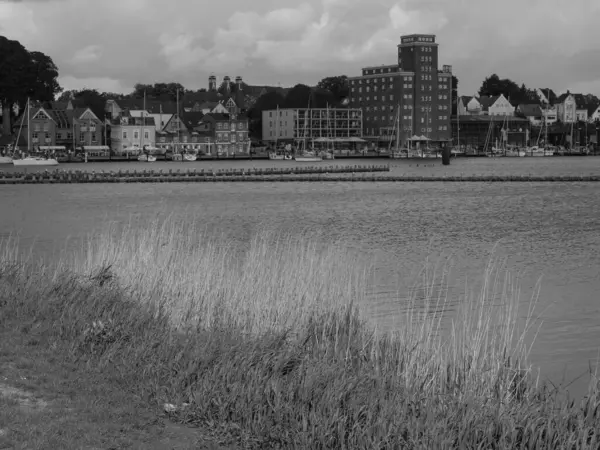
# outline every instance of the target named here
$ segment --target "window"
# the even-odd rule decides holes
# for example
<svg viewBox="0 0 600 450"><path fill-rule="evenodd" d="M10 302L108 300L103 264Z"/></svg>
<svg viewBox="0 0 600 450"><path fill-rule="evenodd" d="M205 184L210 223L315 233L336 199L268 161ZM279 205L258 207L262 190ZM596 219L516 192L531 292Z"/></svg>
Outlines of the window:
<svg viewBox="0 0 600 450"><path fill-rule="evenodd" d="M35 123L34 126L34 131L37 132L41 131L41 127L39 123Z"/></svg>
<svg viewBox="0 0 600 450"><path fill-rule="evenodd" d="M85 133L81 132L80 135L80 142L85 142Z"/></svg>
<svg viewBox="0 0 600 450"><path fill-rule="evenodd" d="M33 132L32 135L32 139L37 140L38 138L38 134L37 132Z"/></svg>
<svg viewBox="0 0 600 450"><path fill-rule="evenodd" d="M144 139L149 139L149 131L144 131Z"/></svg>
<svg viewBox="0 0 600 450"><path fill-rule="evenodd" d="M73 139L73 133L71 132L67 132L66 139L71 140Z"/></svg>
<svg viewBox="0 0 600 450"><path fill-rule="evenodd" d="M49 123L47 122L46 121L43 125L43 130L46 132L50 131L49 130Z"/></svg>
<svg viewBox="0 0 600 450"><path fill-rule="evenodd" d="M135 130L137 131L134 131L133 138L135 139L139 139L139 131Z"/></svg>

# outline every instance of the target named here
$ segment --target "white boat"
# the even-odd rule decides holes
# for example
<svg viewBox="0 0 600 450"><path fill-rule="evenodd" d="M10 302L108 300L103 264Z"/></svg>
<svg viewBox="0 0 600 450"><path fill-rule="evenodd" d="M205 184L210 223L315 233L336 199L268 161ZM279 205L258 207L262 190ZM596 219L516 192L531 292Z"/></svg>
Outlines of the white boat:
<svg viewBox="0 0 600 450"><path fill-rule="evenodd" d="M13 158L8 156L0 156L0 164L12 164L13 162Z"/></svg>
<svg viewBox="0 0 600 450"><path fill-rule="evenodd" d="M544 150L544 156L554 156L555 154L555 150L553 149L547 148L545 149Z"/></svg>
<svg viewBox="0 0 600 450"><path fill-rule="evenodd" d="M53 158L33 157L26 157L22 159L13 159L13 166L55 166L59 164L57 160Z"/></svg>
<svg viewBox="0 0 600 450"><path fill-rule="evenodd" d="M301 156L297 156L293 159L298 162L319 162L324 160L321 156L308 156L303 155Z"/></svg>
<svg viewBox="0 0 600 450"><path fill-rule="evenodd" d="M270 153L269 154L269 159L272 160L284 160L286 155L278 154L272 152Z"/></svg>
<svg viewBox="0 0 600 450"><path fill-rule="evenodd" d="M544 149L536 146L529 148L528 155L536 157L541 157L546 156L545 153Z"/></svg>
<svg viewBox="0 0 600 450"><path fill-rule="evenodd" d="M507 148L505 156L510 157L524 157L526 156L526 152L522 150L508 149Z"/></svg>
<svg viewBox="0 0 600 450"><path fill-rule="evenodd" d="M335 157L333 153L331 152L322 152L321 155L322 159L328 160L332 160L336 158Z"/></svg>
<svg viewBox="0 0 600 450"><path fill-rule="evenodd" d="M154 162L158 159L156 157L152 155L147 155L143 154L138 156L138 161L143 162Z"/></svg>
<svg viewBox="0 0 600 450"><path fill-rule="evenodd" d="M192 162L196 161L197 159L197 155L188 153L183 155L183 161Z"/></svg>

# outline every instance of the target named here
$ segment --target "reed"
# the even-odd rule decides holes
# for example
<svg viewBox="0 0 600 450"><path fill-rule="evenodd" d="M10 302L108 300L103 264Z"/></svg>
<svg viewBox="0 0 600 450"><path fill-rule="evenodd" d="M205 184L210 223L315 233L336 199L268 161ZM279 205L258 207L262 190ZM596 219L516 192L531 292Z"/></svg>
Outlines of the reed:
<svg viewBox="0 0 600 450"><path fill-rule="evenodd" d="M53 265L22 260L9 244L0 255L0 312L34 320L47 329L49 339L59 339L74 356L96 368L114 373L117 381L154 402L179 405L172 417L187 423L204 423L220 429L248 447L315 448L599 448L600 397L596 378L581 404L559 400L558 393L538 384L528 362L529 345L536 330L533 326L535 300L522 304L518 286L502 264L492 262L484 270L480 292L466 293L453 317L444 312L446 273L423 271L394 332L382 332L369 319L367 290L372 276L372 261L340 244L326 242L302 233L293 235L262 231L244 246L186 223L170 220L142 225L133 223L123 228L111 227L89 239L79 253L64 256Z"/></svg>

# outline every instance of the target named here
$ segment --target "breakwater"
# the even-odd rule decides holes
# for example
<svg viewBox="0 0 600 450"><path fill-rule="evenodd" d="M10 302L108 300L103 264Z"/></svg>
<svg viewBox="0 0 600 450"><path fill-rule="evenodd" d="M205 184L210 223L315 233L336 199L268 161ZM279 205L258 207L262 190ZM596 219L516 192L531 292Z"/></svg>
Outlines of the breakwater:
<svg viewBox="0 0 600 450"><path fill-rule="evenodd" d="M321 181L356 182L600 182L600 175L568 175L562 176L550 175L544 176L530 174L505 176L497 175L436 175L390 174L389 165L381 166L313 166L278 168L227 169L214 170L208 169L168 170L153 170L131 171L127 170L111 171L53 170L13 172L0 172L0 184L54 184L77 183L144 183L176 182L317 182Z"/></svg>

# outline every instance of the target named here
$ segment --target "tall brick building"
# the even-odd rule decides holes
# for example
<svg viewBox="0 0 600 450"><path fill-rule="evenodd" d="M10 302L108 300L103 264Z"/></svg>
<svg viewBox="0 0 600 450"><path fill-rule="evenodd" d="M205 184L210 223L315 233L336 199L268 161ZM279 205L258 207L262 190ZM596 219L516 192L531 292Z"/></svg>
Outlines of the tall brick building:
<svg viewBox="0 0 600 450"><path fill-rule="evenodd" d="M404 145L412 135L424 136L433 141L444 142L451 140L452 67L448 65L438 68L438 46L433 35L414 34L401 37L401 42L398 46L398 58L396 64L362 68L362 76L349 77L350 89L350 107L363 109L363 130L365 136L380 140L390 140L394 125L398 122L396 114L399 109L400 140Z"/></svg>

